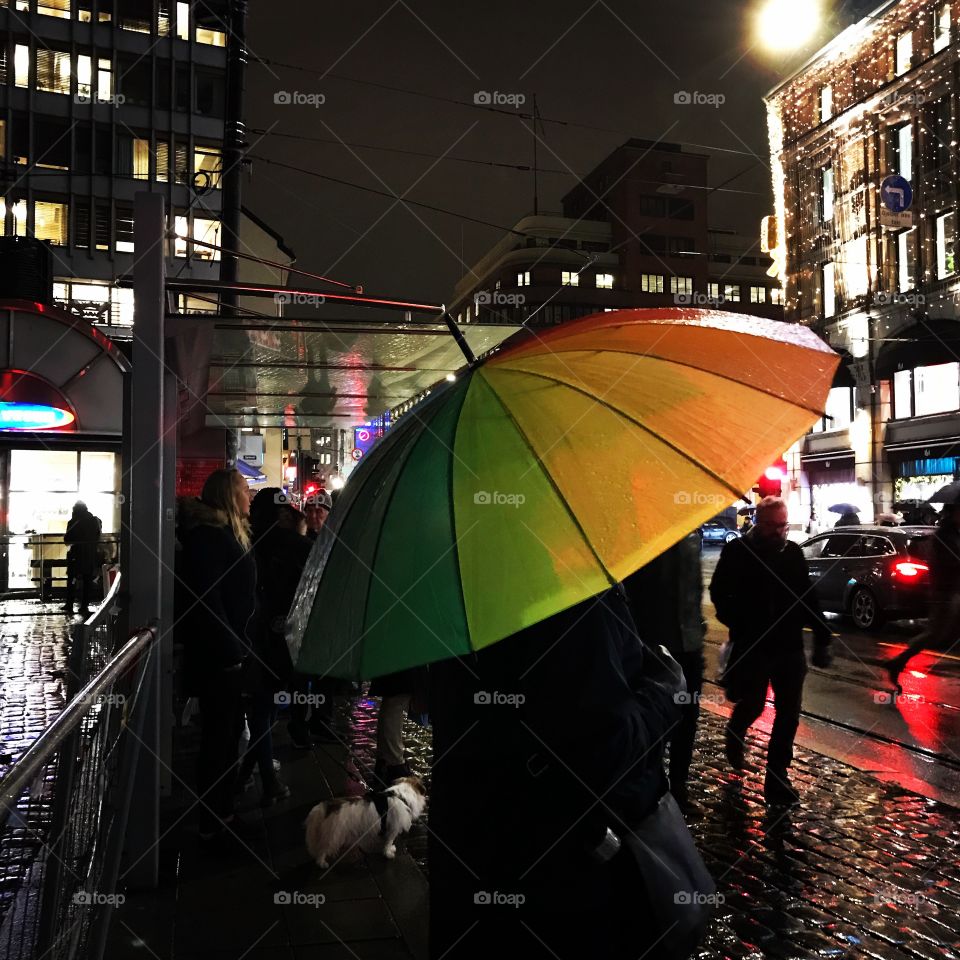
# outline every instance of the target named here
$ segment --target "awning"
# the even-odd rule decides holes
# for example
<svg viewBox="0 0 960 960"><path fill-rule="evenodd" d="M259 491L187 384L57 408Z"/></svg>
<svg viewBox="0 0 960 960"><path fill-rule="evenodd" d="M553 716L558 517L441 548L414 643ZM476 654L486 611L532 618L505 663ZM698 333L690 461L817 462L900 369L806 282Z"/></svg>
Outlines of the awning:
<svg viewBox="0 0 960 960"><path fill-rule="evenodd" d="M876 376L881 379L889 379L898 371L915 367L948 362L960 355L960 321L944 318L923 319L885 341L878 352L876 367Z"/></svg>

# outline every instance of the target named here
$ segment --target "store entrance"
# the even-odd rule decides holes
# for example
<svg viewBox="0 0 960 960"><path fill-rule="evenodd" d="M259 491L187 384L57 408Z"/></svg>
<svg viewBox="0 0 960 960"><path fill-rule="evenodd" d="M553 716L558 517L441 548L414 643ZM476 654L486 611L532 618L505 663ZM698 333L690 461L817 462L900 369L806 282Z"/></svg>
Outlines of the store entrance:
<svg viewBox="0 0 960 960"><path fill-rule="evenodd" d="M75 504L82 500L102 524L102 555L106 563L117 561L120 506L120 456L114 449L21 448L9 447L0 450L0 592L9 595L36 594L46 601L60 597L66 585L67 546L62 541Z"/></svg>

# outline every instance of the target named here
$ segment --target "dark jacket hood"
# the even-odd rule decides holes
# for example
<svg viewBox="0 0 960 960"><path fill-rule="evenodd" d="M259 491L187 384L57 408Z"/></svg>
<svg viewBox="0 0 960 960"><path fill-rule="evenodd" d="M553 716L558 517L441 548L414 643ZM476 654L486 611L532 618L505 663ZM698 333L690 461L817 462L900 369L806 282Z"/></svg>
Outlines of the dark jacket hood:
<svg viewBox="0 0 960 960"><path fill-rule="evenodd" d="M177 524L180 535L185 534L201 526L220 527L224 528L229 526L229 519L225 511L210 506L198 498L182 498L178 504L178 511Z"/></svg>

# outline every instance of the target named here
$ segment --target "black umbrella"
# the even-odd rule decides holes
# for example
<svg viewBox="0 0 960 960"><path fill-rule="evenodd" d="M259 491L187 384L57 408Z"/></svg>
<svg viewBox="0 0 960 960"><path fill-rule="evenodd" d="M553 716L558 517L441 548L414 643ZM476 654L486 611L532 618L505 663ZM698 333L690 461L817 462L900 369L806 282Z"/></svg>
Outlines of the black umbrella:
<svg viewBox="0 0 960 960"><path fill-rule="evenodd" d="M740 508L737 512L738 516L745 516L753 514L757 508L753 505L744 507Z"/></svg>
<svg viewBox="0 0 960 960"><path fill-rule="evenodd" d="M955 480L936 491L926 502L930 503L955 504L960 503L960 481Z"/></svg>
<svg viewBox="0 0 960 960"><path fill-rule="evenodd" d="M852 513L859 514L861 508L850 503L838 503L828 508L829 512L841 514Z"/></svg>

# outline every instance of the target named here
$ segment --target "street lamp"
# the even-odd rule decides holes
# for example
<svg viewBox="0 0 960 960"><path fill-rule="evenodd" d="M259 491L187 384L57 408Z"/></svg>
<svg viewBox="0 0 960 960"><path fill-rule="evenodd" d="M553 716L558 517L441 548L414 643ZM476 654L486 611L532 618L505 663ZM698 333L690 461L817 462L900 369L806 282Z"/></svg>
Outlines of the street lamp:
<svg viewBox="0 0 960 960"><path fill-rule="evenodd" d="M764 46L774 51L785 52L799 48L813 38L821 24L821 6L819 0L766 0L758 13L756 25L757 37Z"/></svg>

